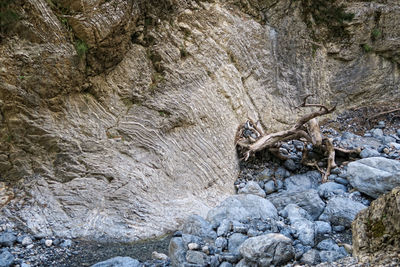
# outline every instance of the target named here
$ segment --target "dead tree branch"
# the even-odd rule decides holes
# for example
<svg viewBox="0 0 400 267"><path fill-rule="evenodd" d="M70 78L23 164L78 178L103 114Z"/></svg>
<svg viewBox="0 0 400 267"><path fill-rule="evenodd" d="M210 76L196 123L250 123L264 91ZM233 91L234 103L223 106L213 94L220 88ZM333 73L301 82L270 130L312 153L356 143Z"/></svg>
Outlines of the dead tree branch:
<svg viewBox="0 0 400 267"><path fill-rule="evenodd" d="M288 156L279 154L279 148L282 143L289 140L305 140L306 143L311 143L314 147L323 152L324 156L327 157L327 166L325 171L322 171L321 169L315 161L309 162L307 159L308 152L306 148L303 152L302 164L315 167L323 173L323 181L326 181L328 176L330 175L331 169L336 167L335 158L335 151L340 151L344 153L359 153L359 151L346 151L343 149L335 148L331 139L325 137L321 134L319 125L316 118L333 112L336 108L336 106L329 108L327 106L320 104L308 104L307 99L312 95L306 95L303 100L302 104L295 108L314 107L319 108L319 110L314 111L299 118L295 124L290 129L273 133L266 134L264 130L259 122L255 122L250 119L244 124L239 127L235 139L235 144L240 147L243 155L243 160L247 161L249 157L259 151L266 149L279 158L283 160L287 159Z"/></svg>

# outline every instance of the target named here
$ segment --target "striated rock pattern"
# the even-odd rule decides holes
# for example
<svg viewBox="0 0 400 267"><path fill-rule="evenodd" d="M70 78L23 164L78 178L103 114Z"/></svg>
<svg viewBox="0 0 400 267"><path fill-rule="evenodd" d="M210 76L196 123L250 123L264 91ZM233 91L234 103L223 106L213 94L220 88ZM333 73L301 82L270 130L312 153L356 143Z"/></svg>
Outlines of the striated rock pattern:
<svg viewBox="0 0 400 267"><path fill-rule="evenodd" d="M352 224L353 240L353 255L363 261L373 260L375 264L384 264L378 260L387 260L389 254L393 258L399 258L400 244L400 187L397 187L390 192L373 201L369 208L359 213Z"/></svg>
<svg viewBox="0 0 400 267"><path fill-rule="evenodd" d="M29 0L9 5L19 15L19 19L0 34L0 177L13 191L13 200L3 201L2 215L28 228L36 234L72 237L135 239L159 235L178 226L178 219L190 213L204 214L218 202L234 191L232 185L238 173L234 136L237 125L249 116L262 122L268 130L281 129L296 119L294 108L305 93L314 93L314 102L337 103L340 109L366 102L399 99L399 33L400 7L396 1L363 2L349 1L347 9L355 13L354 19L345 25L351 38L326 41L312 38L310 24L303 18L301 1L194 1L172 0L153 1L135 0L126 1L74 0ZM313 31L318 30L319 25L312 25Z"/></svg>

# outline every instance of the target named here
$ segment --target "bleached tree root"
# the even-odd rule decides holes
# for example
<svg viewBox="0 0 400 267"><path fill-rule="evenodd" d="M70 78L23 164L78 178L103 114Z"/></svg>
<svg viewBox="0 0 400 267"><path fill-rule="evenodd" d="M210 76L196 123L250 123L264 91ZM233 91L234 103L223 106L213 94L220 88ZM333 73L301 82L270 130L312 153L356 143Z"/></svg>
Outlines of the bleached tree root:
<svg viewBox="0 0 400 267"><path fill-rule="evenodd" d="M341 148L334 147L332 140L322 135L320 129L317 119L319 117L333 112L337 106L330 108L320 104L307 104L306 101L312 95L306 95L302 104L296 108L305 107L317 107L319 109L301 117L290 129L273 133L266 134L260 123L249 119L244 124L239 126L235 138L235 144L240 147L243 155L241 159L246 161L257 152L267 149L275 156L283 160L290 158L281 154L279 149L282 143L289 140L304 140L305 144L310 143L326 157L327 163L326 171L323 171L316 161L308 161L308 152L306 148L303 151L303 157L301 163L308 166L314 167L322 173L322 182L326 182L330 174L331 170L337 166L335 160L335 151L339 151L346 154L355 153L359 154L360 150L348 150Z"/></svg>

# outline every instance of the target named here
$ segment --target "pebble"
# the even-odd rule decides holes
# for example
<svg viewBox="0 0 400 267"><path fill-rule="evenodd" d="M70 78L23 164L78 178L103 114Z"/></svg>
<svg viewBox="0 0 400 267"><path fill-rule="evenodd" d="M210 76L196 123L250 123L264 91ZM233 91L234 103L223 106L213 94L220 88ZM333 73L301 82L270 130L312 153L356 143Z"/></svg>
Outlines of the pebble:
<svg viewBox="0 0 400 267"><path fill-rule="evenodd" d="M198 250L200 247L200 245L196 243L189 243L188 245L188 249L191 250Z"/></svg>
<svg viewBox="0 0 400 267"><path fill-rule="evenodd" d="M53 242L51 239L47 239L46 241L45 239L45 245L48 247L52 246Z"/></svg>

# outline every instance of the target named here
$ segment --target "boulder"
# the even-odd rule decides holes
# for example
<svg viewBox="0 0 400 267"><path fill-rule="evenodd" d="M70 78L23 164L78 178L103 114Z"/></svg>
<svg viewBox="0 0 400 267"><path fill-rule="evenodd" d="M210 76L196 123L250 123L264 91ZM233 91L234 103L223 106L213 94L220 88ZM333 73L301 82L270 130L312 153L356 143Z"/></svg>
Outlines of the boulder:
<svg viewBox="0 0 400 267"><path fill-rule="evenodd" d="M265 197L266 195L265 191L263 190L257 182L253 181L248 181L245 186L241 188L238 190L238 194L250 194L257 195L261 197Z"/></svg>
<svg viewBox="0 0 400 267"><path fill-rule="evenodd" d="M212 225L217 225L225 219L232 220L244 220L248 218L256 219L258 218L267 220L269 218L276 219L278 218L277 211L274 205L268 200L258 196L249 194L243 194L241 195L235 195L228 198L221 203L216 208L212 209L208 212L207 219Z"/></svg>
<svg viewBox="0 0 400 267"><path fill-rule="evenodd" d="M196 215L191 215L185 222L182 227L182 233L187 234L195 235L206 239L212 239L214 240L217 236L217 234L213 229L211 224L200 216Z"/></svg>
<svg viewBox="0 0 400 267"><path fill-rule="evenodd" d="M294 250L292 244L292 240L280 234L271 233L269 234L249 238L239 247L239 251L246 261L257 264L257 266L282 265L293 259L295 255Z"/></svg>
<svg viewBox="0 0 400 267"><path fill-rule="evenodd" d="M397 186L400 186L400 161L378 157L372 157L359 160L349 163L347 170L347 178L352 186L361 192L368 195L373 198L376 198L383 194L388 192Z"/></svg>
<svg viewBox="0 0 400 267"><path fill-rule="evenodd" d="M352 224L353 240L353 255L361 258L367 256L373 258L379 258L378 255L384 255L381 260L391 258L394 252L394 257L398 257L396 253L400 252L400 187L397 187L390 192L380 197L371 203L370 207L360 212ZM377 266L380 262L376 262Z"/></svg>
<svg viewBox="0 0 400 267"><path fill-rule="evenodd" d="M173 238L172 238L169 244L168 253L171 260L172 267L173 266L179 266L185 262L186 258L186 250L187 250L181 237L175 237Z"/></svg>
<svg viewBox="0 0 400 267"><path fill-rule="evenodd" d="M289 191L303 191L308 189L317 188L321 180L321 174L317 171L309 171L309 172L302 174L291 176L285 180L284 184L285 188Z"/></svg>
<svg viewBox="0 0 400 267"><path fill-rule="evenodd" d="M352 222L357 214L357 213L366 208L366 206L360 203L348 198L340 197L334 197L329 200L326 206L324 211L319 218L319 220L329 222L333 225L338 225L346 227L350 227Z"/></svg>
<svg viewBox="0 0 400 267"><path fill-rule="evenodd" d="M311 216L313 220L317 219L325 208L325 204L320 197L318 193L315 189L311 189L303 191L285 191L278 193L272 194L267 196L267 199L271 201L275 206L278 210L282 210L285 206L292 203L297 205L306 210Z"/></svg>

